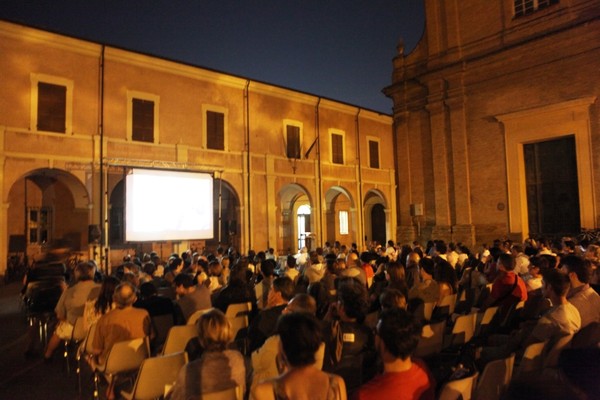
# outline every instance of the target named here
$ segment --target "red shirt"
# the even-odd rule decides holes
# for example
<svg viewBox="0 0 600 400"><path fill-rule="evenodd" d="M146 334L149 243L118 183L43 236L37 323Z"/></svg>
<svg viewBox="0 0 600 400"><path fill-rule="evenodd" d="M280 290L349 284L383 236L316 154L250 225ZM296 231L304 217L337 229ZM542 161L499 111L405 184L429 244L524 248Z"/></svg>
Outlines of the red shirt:
<svg viewBox="0 0 600 400"><path fill-rule="evenodd" d="M505 302L510 301L509 297L505 294L514 286L517 275L512 271L506 271L508 272L503 272L497 277L492 286L490 297L495 300L505 296L503 300L498 304L494 305L503 305ZM527 288L523 279L518 279L518 283L510 293L522 301L527 301Z"/></svg>
<svg viewBox="0 0 600 400"><path fill-rule="evenodd" d="M375 400L389 399L406 400L420 399L427 400L435 398L435 382L424 364L419 360L413 360L412 366L408 371L383 373L360 387L353 397L356 400L366 400L370 399Z"/></svg>

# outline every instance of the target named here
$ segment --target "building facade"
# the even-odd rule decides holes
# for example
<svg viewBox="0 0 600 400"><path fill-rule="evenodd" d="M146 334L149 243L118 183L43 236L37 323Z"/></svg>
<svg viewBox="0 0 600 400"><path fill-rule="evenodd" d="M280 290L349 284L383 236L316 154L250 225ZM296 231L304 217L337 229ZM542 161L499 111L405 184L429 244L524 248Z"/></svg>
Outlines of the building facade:
<svg viewBox="0 0 600 400"><path fill-rule="evenodd" d="M47 244L62 238L69 241L74 248L108 266L135 250L156 251L165 256L174 251L204 247L233 246L242 252L275 248L280 255L296 252L300 247L316 248L327 241L364 246L370 241L394 238L396 231L396 177L391 117L356 106L228 74L0 21L0 74L4 85L0 99L0 185L3 194L0 210L0 260L15 254L27 254L31 262ZM214 239L204 241L147 243L127 243L124 237L124 176L133 167L208 172L214 179ZM159 187L148 196L186 196L170 192L168 187ZM6 268L0 263L0 275Z"/></svg>
<svg viewBox="0 0 600 400"><path fill-rule="evenodd" d="M599 228L600 184L600 78L600 1L564 0L473 0L451 1L425 0L426 28L421 40L411 53L405 55L400 45L394 63L393 83L384 91L394 102L394 132L396 139L398 182L398 240L403 242L415 239L437 238L470 244L490 243L493 239L506 237L522 241L526 237L573 235L584 229Z"/></svg>

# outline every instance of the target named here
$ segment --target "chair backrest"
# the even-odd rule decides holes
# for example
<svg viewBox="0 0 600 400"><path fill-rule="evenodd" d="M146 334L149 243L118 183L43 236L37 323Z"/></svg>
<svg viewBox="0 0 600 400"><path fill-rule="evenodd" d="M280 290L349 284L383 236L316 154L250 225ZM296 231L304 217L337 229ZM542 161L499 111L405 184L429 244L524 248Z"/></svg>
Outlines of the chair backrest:
<svg viewBox="0 0 600 400"><path fill-rule="evenodd" d="M87 331L85 330L84 323L84 318L85 317L81 316L77 318L73 328L71 339L71 341L75 342L79 342L85 339L87 334Z"/></svg>
<svg viewBox="0 0 600 400"><path fill-rule="evenodd" d="M149 357L149 342L148 337L144 337L115 343L109 352L102 372L109 374L115 374L135 370L139 368L144 360Z"/></svg>
<svg viewBox="0 0 600 400"><path fill-rule="evenodd" d="M556 368L558 365L558 361L560 353L563 349L570 347L571 342L574 335L570 334L562 337L554 341L547 344L543 351L543 368Z"/></svg>
<svg viewBox="0 0 600 400"><path fill-rule="evenodd" d="M470 400L472 397L476 382L478 377L478 373L476 373L471 376L461 379L448 382L443 386L438 396L438 400Z"/></svg>
<svg viewBox="0 0 600 400"><path fill-rule="evenodd" d="M486 330L494 318L498 311L499 307L495 306L496 307L489 307L482 313L478 313L477 320L475 332L475 336L478 336Z"/></svg>
<svg viewBox="0 0 600 400"><path fill-rule="evenodd" d="M95 321L90 327L88 330L82 346L81 347L82 352L86 354L92 354L92 346L94 338L96 331L96 327L97 323Z"/></svg>
<svg viewBox="0 0 600 400"><path fill-rule="evenodd" d="M166 385L171 385L176 381L179 371L188 361L187 353L182 352L161 356L148 358L143 361L134 386L131 395L127 397L133 400L148 400L161 397L164 393Z"/></svg>
<svg viewBox="0 0 600 400"><path fill-rule="evenodd" d="M227 309L225 314L230 323L232 327L232 331L234 339L236 337L239 330L243 329L248 327L248 315L252 308L252 304L249 302L244 303L230 304Z"/></svg>
<svg viewBox="0 0 600 400"><path fill-rule="evenodd" d="M506 390L511 380L514 363L515 355L513 352L509 357L489 362L485 367L480 377L473 397L477 400L499 400Z"/></svg>
<svg viewBox="0 0 600 400"><path fill-rule="evenodd" d="M452 330L452 345L463 344L469 342L474 335L477 315L477 313L470 313L472 314L463 315L459 316L456 320Z"/></svg>
<svg viewBox="0 0 600 400"><path fill-rule="evenodd" d="M454 311L456 305L457 299L457 294L453 294L449 295L446 295L440 302L437 306L439 308L448 307L449 315L451 315Z"/></svg>
<svg viewBox="0 0 600 400"><path fill-rule="evenodd" d="M437 355L442 351L444 334L444 330L446 323L445 321L440 321L435 323L424 325L422 330L422 334L419 339L419 342L415 351L414 356L424 358Z"/></svg>
<svg viewBox="0 0 600 400"><path fill-rule="evenodd" d="M163 348L162 355L165 355L184 351L186 346L190 339L197 337L198 333L197 329L195 325L184 325L180 326L174 326L170 329L168 334Z"/></svg>
<svg viewBox="0 0 600 400"><path fill-rule="evenodd" d="M199 318L204 314L209 311L213 309L214 308L209 308L207 309L197 310L189 316L189 317L186 324L189 325L195 325Z"/></svg>
<svg viewBox="0 0 600 400"><path fill-rule="evenodd" d="M243 400L243 395L241 386L237 386L235 387L216 392L208 393L202 393L201 400Z"/></svg>
<svg viewBox="0 0 600 400"><path fill-rule="evenodd" d="M541 370L542 366L542 357L543 351L548 341L543 341L545 342L534 343L528 346L525 350L522 358L517 370L515 374L517 377L525 373L533 371Z"/></svg>

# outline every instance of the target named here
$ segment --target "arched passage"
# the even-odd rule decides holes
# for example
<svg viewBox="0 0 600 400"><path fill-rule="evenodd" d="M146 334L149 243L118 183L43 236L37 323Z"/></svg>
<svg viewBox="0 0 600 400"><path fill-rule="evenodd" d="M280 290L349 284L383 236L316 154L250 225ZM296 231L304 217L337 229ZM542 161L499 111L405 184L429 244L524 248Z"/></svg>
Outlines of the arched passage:
<svg viewBox="0 0 600 400"><path fill-rule="evenodd" d="M279 193L279 206L281 211L278 215L279 236L281 239L281 244L280 248L290 253L294 253L303 246L305 246L310 249L316 245L314 242L315 233L317 229L315 217L315 211L307 190L300 185L296 184L291 184L283 187ZM310 209L310 213L306 212Z"/></svg>
<svg viewBox="0 0 600 400"><path fill-rule="evenodd" d="M357 223L358 219L356 213L356 208L353 199L345 188L338 186L333 186L325 193L326 209L326 240L332 243L338 241L343 244L350 245L351 243L359 241L357 237Z"/></svg>
<svg viewBox="0 0 600 400"><path fill-rule="evenodd" d="M390 228L389 211L387 207L387 203L382 193L376 190L371 190L366 193L364 203L364 208L365 234L367 242L376 242L381 244L385 244L387 240L392 238Z"/></svg>
<svg viewBox="0 0 600 400"><path fill-rule="evenodd" d="M30 171L19 178L11 186L8 194L7 227L9 246L9 253L21 252L26 254L29 259L39 256L46 245L59 240L65 241L73 250L80 251L84 249L88 242L89 207L90 199L88 192L79 179L70 173L59 169L43 168Z"/></svg>

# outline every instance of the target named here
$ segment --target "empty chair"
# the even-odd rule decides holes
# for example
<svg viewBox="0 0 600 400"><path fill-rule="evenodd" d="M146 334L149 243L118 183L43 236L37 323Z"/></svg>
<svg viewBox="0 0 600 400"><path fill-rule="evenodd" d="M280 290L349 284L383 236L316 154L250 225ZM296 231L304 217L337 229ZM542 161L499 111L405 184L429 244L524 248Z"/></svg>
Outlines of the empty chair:
<svg viewBox="0 0 600 400"><path fill-rule="evenodd" d="M529 373L529 372L541 370L542 366L542 357L543 351L547 343L547 341L541 342L532 344L527 347L519 364L515 376L519 377L523 374Z"/></svg>
<svg viewBox="0 0 600 400"><path fill-rule="evenodd" d="M474 394L474 400L495 400L500 399L503 394L506 390L511 380L514 363L515 355L513 352L509 357L502 359L492 361L487 364L479 378Z"/></svg>
<svg viewBox="0 0 600 400"><path fill-rule="evenodd" d="M145 359L141 365L136 381L131 392L120 391L122 395L125 399L132 400L148 400L158 398L164 395L165 387L174 383L177 377L178 372L187 362L187 354L184 352L177 353Z"/></svg>
<svg viewBox="0 0 600 400"><path fill-rule="evenodd" d="M242 386L238 386L217 392L207 393L202 393L202 400L243 400Z"/></svg>
<svg viewBox="0 0 600 400"><path fill-rule="evenodd" d="M473 393L477 380L478 374L476 373L471 376L456 380L445 383L442 388L438 396L438 400L471 400Z"/></svg>
<svg viewBox="0 0 600 400"><path fill-rule="evenodd" d="M445 321L440 321L432 324L424 325L422 330L422 334L414 354L414 357L425 358L438 355L442 352L445 325L446 325Z"/></svg>
<svg viewBox="0 0 600 400"><path fill-rule="evenodd" d="M470 341L474 334L476 322L477 314L475 313L470 313L472 314L462 315L457 318L453 327L451 334L446 337L444 343L444 348L462 345Z"/></svg>
<svg viewBox="0 0 600 400"><path fill-rule="evenodd" d="M162 355L164 355L181 352L185 350L187 344L192 338L197 337L198 333L197 329L195 325L183 325L181 326L174 326L170 329L168 334L162 351Z"/></svg>
<svg viewBox="0 0 600 400"><path fill-rule="evenodd" d="M190 315L187 321L187 325L195 325L198 320L200 317L200 316L209 311L213 309L211 308L207 308L209 309L204 309L195 311L195 312Z"/></svg>
<svg viewBox="0 0 600 400"><path fill-rule="evenodd" d="M109 390L112 390L117 377L122 374L138 370L142 363L149 355L149 341L147 337L119 342L114 344L108 353L105 363L102 365L96 365L94 373L94 384L95 382L94 398L99 398L99 389L98 387L100 374L104 375L108 383Z"/></svg>

